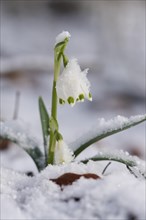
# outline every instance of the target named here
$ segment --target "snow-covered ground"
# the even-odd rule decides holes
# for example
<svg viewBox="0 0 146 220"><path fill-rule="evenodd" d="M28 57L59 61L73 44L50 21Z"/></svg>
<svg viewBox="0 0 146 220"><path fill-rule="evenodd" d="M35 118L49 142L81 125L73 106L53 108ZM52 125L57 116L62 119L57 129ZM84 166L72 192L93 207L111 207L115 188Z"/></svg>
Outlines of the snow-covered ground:
<svg viewBox="0 0 146 220"><path fill-rule="evenodd" d="M126 117L145 113L145 61L144 57L145 39L145 12L144 1L132 1L127 1L80 1L81 9L69 15L53 12L47 1L30 1L18 1L6 1L2 1L1 44L1 107L1 120L12 120L15 102L15 92L20 91L20 100L18 112L18 118L25 127L30 136L37 137L38 142L42 143L41 127L38 108L38 96L42 96L49 111L51 104L51 91L53 75L53 48L55 36L62 30L70 30L72 37L66 53L71 57L77 57L82 68L89 68L89 76L93 98L93 103L85 102L74 107L66 106L58 107L58 115L60 130L68 144L79 138L93 126L98 118L110 119L118 115L122 115ZM39 174L30 157L13 143L8 150L1 151L0 160L2 166L1 171L1 220L9 220L55 219L76 219L131 220L142 220L146 219L145 199L145 183L143 179L136 178L122 165L112 162L106 172L104 178L101 174L107 162L90 162L86 165L74 163L69 165L55 166L49 166ZM146 156L145 145L145 123L101 141L86 150L80 158L90 157L103 150L110 151L114 149L122 149L139 156L144 160ZM48 179L57 177L66 172L84 173L89 172L103 177L96 180L82 178L61 190L59 186ZM28 177L24 173L33 172L34 177Z"/></svg>
<svg viewBox="0 0 146 220"><path fill-rule="evenodd" d="M145 209L145 180L136 178L127 170L125 166L115 163L112 171L109 167L103 177L102 171L106 163L94 162L90 162L86 165L73 163L69 165L55 166L49 165L45 170L33 177L29 177L23 174L3 168L1 171L1 216L3 220L10 219L30 219L46 219L50 220L63 219L85 219L128 220L136 219L139 220L144 220L146 216ZM96 174L102 178L96 180L90 179L85 179L82 177L71 185L65 186L61 189L59 185L49 180L50 179L56 178L63 174L68 172L79 173L77 174L92 173Z"/></svg>

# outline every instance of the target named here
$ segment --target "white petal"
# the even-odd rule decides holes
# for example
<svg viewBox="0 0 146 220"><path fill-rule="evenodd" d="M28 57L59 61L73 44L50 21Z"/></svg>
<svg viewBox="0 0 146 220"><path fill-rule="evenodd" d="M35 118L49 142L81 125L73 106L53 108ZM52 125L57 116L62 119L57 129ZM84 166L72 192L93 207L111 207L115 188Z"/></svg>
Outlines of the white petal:
<svg viewBox="0 0 146 220"><path fill-rule="evenodd" d="M66 103L69 97L75 98L73 99L76 101L77 101L79 97L79 95L83 94L86 99L89 99L89 95L90 83L86 76L88 71L88 69L86 69L83 71L81 71L79 64L78 64L76 59L73 59L69 61L69 62L65 69L64 69L57 82L56 87L58 97L62 99L63 99ZM73 105L76 103L72 103ZM83 101L85 100L80 100Z"/></svg>

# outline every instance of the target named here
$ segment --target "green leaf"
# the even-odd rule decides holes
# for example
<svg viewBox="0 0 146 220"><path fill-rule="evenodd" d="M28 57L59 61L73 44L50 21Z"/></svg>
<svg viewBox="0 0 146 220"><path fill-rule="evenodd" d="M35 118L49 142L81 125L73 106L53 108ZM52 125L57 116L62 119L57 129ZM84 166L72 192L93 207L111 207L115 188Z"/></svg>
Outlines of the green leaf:
<svg viewBox="0 0 146 220"><path fill-rule="evenodd" d="M85 160L79 161L85 164L89 162L90 160L95 161L112 161L121 163L125 165L132 175L133 174L136 178L140 177L139 178L143 177L142 178L146 179L145 166L142 160L137 157L129 155L128 152L125 152L121 150L116 150L112 152L99 152L98 155L95 156Z"/></svg>
<svg viewBox="0 0 146 220"><path fill-rule="evenodd" d="M12 121L10 122L0 122L0 139L3 140L7 140L16 144L20 147L22 147L29 155L33 160L37 167L39 171L43 169L45 166L45 159L43 154L39 148L38 145L38 141L36 141L31 137L23 131L22 130L19 126L16 121Z"/></svg>
<svg viewBox="0 0 146 220"><path fill-rule="evenodd" d="M86 164L86 162L87 164L89 160L96 161L113 161L122 163L126 165L127 166L128 166L132 167L137 165L136 161L133 159L131 158L133 157L126 158L115 155L109 154L105 154L103 153L102 155L98 155L94 157L90 158L86 160L80 161Z"/></svg>
<svg viewBox="0 0 146 220"><path fill-rule="evenodd" d="M49 136L49 115L47 111L43 100L42 97L39 97L39 108L41 121L42 129L43 134L44 142L46 141L46 137Z"/></svg>
<svg viewBox="0 0 146 220"><path fill-rule="evenodd" d="M104 122L105 124L105 128L100 130L100 125L99 128L99 132L97 128L97 133L93 129L93 135L91 132L91 139L87 133L85 136L85 138L83 137L80 142L81 142L81 144L77 146L80 146L75 148L77 149L74 152L75 157L77 156L84 150L92 144L100 140L109 136L117 133L127 129L131 127L135 126L145 121L146 119L146 115L141 115L143 116L133 116L129 118L127 118L119 116L114 119L110 121ZM116 124L114 125L116 126L112 126L112 123ZM121 121L120 122L120 117L123 120ZM74 143L71 145L76 145L76 143Z"/></svg>
<svg viewBox="0 0 146 220"><path fill-rule="evenodd" d="M42 128L43 137L44 147L46 162L47 164L47 139L49 135L49 122L50 118L49 120L49 115L47 111L43 100L42 97L39 97L39 109L41 122Z"/></svg>
<svg viewBox="0 0 146 220"><path fill-rule="evenodd" d="M39 171L43 170L46 166L45 160L44 156L41 151L38 147L34 147L36 148L23 148L29 155L33 160L35 163Z"/></svg>

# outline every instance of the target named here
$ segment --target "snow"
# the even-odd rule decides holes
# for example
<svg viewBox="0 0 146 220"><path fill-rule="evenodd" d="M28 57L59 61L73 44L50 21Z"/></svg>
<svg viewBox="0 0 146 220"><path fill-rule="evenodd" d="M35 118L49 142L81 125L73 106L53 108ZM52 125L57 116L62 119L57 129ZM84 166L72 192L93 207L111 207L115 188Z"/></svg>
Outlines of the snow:
<svg viewBox="0 0 146 220"><path fill-rule="evenodd" d="M11 144L9 148L6 150L0 152L0 163L2 167L9 168L19 172L27 173L30 172L34 173L38 173L38 170L34 162L30 156L23 150L18 146L14 144Z"/></svg>
<svg viewBox="0 0 146 220"><path fill-rule="evenodd" d="M109 129L113 130L121 128L121 129L123 128L125 124L135 123L141 120L144 120L146 117L146 115L143 115L131 116L129 119L127 118L119 115L117 116L113 119L111 119L107 121L106 122L104 118L99 119L99 127L100 125L102 129L105 130Z"/></svg>
<svg viewBox="0 0 146 220"><path fill-rule="evenodd" d="M17 172L3 168L1 170L1 198L2 210L1 217L2 220L11 219L44 219L52 220L59 219L105 219L109 220L113 219L118 220L130 218L130 214L134 216L138 219L145 220L145 181L142 179L136 178L123 166L114 165L119 169L117 169L111 173L107 172L105 176L100 175L103 167L100 162L90 162L86 165L76 163L72 163L68 165L55 166L49 165L45 170L33 177L29 177ZM55 178L67 172L72 172L80 174L89 173L95 173L103 178L95 180L81 178L72 184L73 185L64 186L61 191L61 188L49 179ZM74 198L78 198L77 202Z"/></svg>
<svg viewBox="0 0 146 220"><path fill-rule="evenodd" d="M104 118L98 119L97 123L93 126L92 125L92 129L90 130L80 138L72 143L71 146L75 149L85 143L91 139L106 133L110 131L121 130L126 126L128 125L130 126L134 123L138 123L140 121L144 121L142 120L146 119L146 114L144 115L140 115L132 116L129 118L124 117L119 115L112 119L106 121Z"/></svg>
<svg viewBox="0 0 146 220"><path fill-rule="evenodd" d="M93 157L86 156L86 159L82 160L80 157L76 159L76 161L80 161L85 163L89 161L92 158L94 162L95 161L102 161L102 160L107 162L109 161L113 162L114 161L122 163L129 167L130 170L133 174L134 175L139 178L145 178L146 180L146 169L145 162L136 156L132 156L127 152L122 151L124 150L116 150L116 149L108 151L110 150L108 149L102 149L104 150L100 151L93 156Z"/></svg>
<svg viewBox="0 0 146 220"><path fill-rule="evenodd" d="M109 118L114 114L124 114L128 115L133 114L138 114L144 110L145 87L144 82L144 49L143 44L145 41L144 27L145 7L136 3L128 4L122 4L122 7L104 4L99 5L90 9L87 4L86 17L81 12L79 18L76 13L74 17L58 19L49 12L48 16L43 12L44 17L37 14L35 17L31 8L20 4L22 9L29 10L32 17L25 15L24 11L19 11L17 16L3 10L2 35L3 40L2 47L2 72L8 73L12 72L19 71L19 77L25 77L21 82L13 82L8 79L2 79L2 93L1 97L3 97L2 117L8 119L12 114L13 104L13 98L16 90L21 90L21 103L19 115L25 121L29 123L30 130L38 137L40 137L40 133L37 110L37 96L41 94L45 97L46 103L49 103L51 91L50 87L51 75L48 81L48 70L52 75L53 68L52 51L48 45L52 45L54 41L54 37L62 25L71 28L74 37L70 46L70 54L76 54L82 65L92 67L93 72L90 77L93 77L94 102L90 103L90 107L83 103L83 107L77 106L73 113L66 107L60 110L60 126L68 142L73 140L83 132L86 127L90 127L96 116L100 117L107 114ZM93 165L81 166L58 167L56 166L47 168L40 174L33 178L29 178L24 175L3 168L2 180L6 178L2 192L1 201L2 214L3 220L10 219L47 219L56 218L68 219L69 213L73 219L78 215L82 218L87 219L89 215L87 212L102 213L100 218L105 219L104 213L108 215L108 219L128 219L124 213L118 215L111 213L114 208L119 206L119 212L123 210L122 207L129 212L133 211L138 217L141 220L145 219L144 207L145 201L144 192L145 190L143 181L140 181L128 173L115 173L114 175L106 177L107 182L101 187L98 181L88 181L86 180L87 185L80 179L74 186L73 191L69 186L64 191L62 198L69 198L73 193L83 195L82 189L86 189L84 193L88 192L88 196L84 195L80 211L77 203L72 200L62 205L59 199L61 192L55 184L48 181L48 175L51 178L59 176L62 173L71 171L82 173L86 171L95 172L100 168L98 164L98 168ZM145 153L144 124L124 133L124 138L118 135L105 139L99 147L109 147L124 148L128 149L134 145L140 150L142 157ZM25 158L21 159L19 153L13 160L17 161L17 165L13 166L11 158L5 156L4 160L10 167L14 169L18 168L23 171L29 165ZM137 101L131 99L127 102L118 95L130 95L135 98L139 97ZM121 101L127 103L127 107L123 109L120 105ZM120 108L118 109L113 107L115 100ZM40 77L36 74L33 76L38 70L41 71ZM96 210L91 206L96 203ZM91 147L88 152L88 156L92 151ZM41 7L33 7L35 11ZM77 41L82 38L82 44ZM94 182L97 187L89 183ZM50 204L56 200L57 204ZM97 9L102 12L97 14ZM92 215L92 218L99 218ZM139 44L139 48L134 46ZM121 183L126 184L121 187ZM93 199L91 199L91 190ZM38 83L34 86L34 82ZM85 205L84 201L88 201ZM123 13L125 16L123 20Z"/></svg>
<svg viewBox="0 0 146 220"><path fill-rule="evenodd" d="M19 145L25 148L34 148L40 146L40 145L39 141L31 136L30 132L26 126L25 128L25 123L23 121L19 120L9 120L11 121L1 122L0 123L0 136L5 137L11 140L12 140Z"/></svg>
<svg viewBox="0 0 146 220"><path fill-rule="evenodd" d="M55 45L59 43L64 41L66 38L70 38L71 36L69 32L68 31L64 31L60 33L56 38L56 40Z"/></svg>

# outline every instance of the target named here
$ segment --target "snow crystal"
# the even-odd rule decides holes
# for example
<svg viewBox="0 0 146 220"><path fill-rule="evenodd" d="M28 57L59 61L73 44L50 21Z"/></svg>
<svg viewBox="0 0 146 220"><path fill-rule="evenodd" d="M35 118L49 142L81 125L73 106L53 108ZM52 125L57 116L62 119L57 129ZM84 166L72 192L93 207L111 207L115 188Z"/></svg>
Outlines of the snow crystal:
<svg viewBox="0 0 146 220"><path fill-rule="evenodd" d="M71 36L69 32L68 31L64 31L60 33L56 38L56 40L55 45L65 40L65 38L70 38Z"/></svg>
<svg viewBox="0 0 146 220"><path fill-rule="evenodd" d="M42 219L46 220L65 219L105 219L109 220L112 219L119 220L128 218L130 214L134 215L137 219L145 219L145 180L137 178L131 175L127 169L123 169L112 173L96 180L80 178L71 185L64 187L61 191L60 187L48 179L57 178L57 177L67 172L72 172L82 174L89 172L100 175L99 167L99 163L91 161L86 165L74 163L67 165L55 166L49 165L45 170L33 177L28 177L22 174L2 168L1 173L2 184L1 191L2 213L2 219Z"/></svg>

